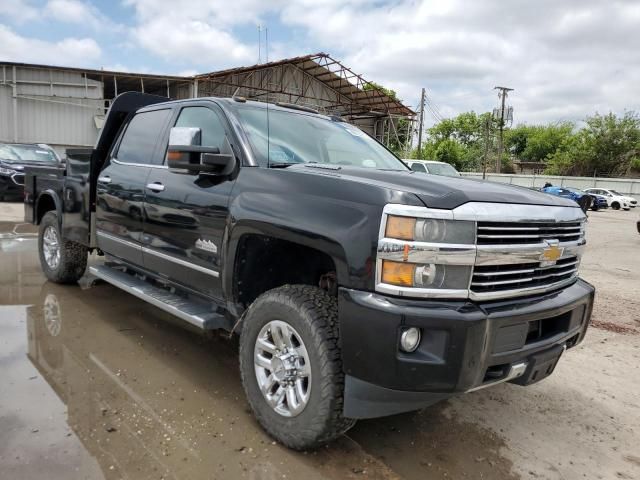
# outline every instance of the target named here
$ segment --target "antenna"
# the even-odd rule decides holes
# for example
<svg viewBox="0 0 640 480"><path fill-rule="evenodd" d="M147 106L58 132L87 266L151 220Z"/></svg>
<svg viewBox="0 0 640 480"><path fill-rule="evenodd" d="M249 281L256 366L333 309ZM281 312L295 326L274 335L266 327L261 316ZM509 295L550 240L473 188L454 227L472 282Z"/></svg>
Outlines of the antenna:
<svg viewBox="0 0 640 480"><path fill-rule="evenodd" d="M268 27L265 27L265 51L266 63L270 62L269 61L269 53L268 34Z"/></svg>
<svg viewBox="0 0 640 480"><path fill-rule="evenodd" d="M258 62L256 63L260 64L261 62L261 24L258 24L257 28L258 30Z"/></svg>

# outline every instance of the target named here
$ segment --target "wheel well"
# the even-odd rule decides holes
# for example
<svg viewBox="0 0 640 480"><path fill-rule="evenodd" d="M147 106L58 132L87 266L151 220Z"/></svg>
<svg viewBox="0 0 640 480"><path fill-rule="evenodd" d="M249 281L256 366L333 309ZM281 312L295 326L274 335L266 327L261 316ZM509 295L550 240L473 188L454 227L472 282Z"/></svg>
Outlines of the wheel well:
<svg viewBox="0 0 640 480"><path fill-rule="evenodd" d="M51 195L45 194L40 197L37 204L36 213L37 217L36 218L36 223L39 225L43 217L48 211L56 210L56 205Z"/></svg>
<svg viewBox="0 0 640 480"><path fill-rule="evenodd" d="M254 234L241 237L237 251L234 272L234 297L238 303L248 306L261 294L273 288L287 284L303 284L323 287L332 294L337 294L336 267L332 258L327 254L319 250L292 242L267 236Z"/></svg>

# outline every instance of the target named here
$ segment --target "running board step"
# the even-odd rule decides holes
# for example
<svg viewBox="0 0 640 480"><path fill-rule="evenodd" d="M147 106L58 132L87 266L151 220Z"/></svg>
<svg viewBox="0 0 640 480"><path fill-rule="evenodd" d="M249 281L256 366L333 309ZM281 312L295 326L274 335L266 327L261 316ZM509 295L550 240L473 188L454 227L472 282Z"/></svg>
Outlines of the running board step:
<svg viewBox="0 0 640 480"><path fill-rule="evenodd" d="M90 266L89 270L91 274L177 317L203 330L208 330L224 328L226 321L224 316L211 311L213 305L187 299L151 284L137 277L106 265Z"/></svg>

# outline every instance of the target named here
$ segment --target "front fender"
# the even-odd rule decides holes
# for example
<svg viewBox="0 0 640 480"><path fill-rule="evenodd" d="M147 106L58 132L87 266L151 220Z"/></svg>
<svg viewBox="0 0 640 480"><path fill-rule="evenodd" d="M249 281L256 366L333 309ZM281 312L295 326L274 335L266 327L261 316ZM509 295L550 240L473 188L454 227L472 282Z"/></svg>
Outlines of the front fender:
<svg viewBox="0 0 640 480"><path fill-rule="evenodd" d="M330 256L335 264L338 283L342 285L358 284L362 286L375 264L372 258L375 253L371 241L371 228L368 214L360 209L333 204L330 200L317 201L319 199L299 197L294 200L284 199L280 193L262 193L252 192L236 196L229 208L229 221L227 227L225 264L223 286L225 292L232 292L233 266L240 240L244 235L257 234L288 241L318 250ZM379 228L379 220L375 227Z"/></svg>

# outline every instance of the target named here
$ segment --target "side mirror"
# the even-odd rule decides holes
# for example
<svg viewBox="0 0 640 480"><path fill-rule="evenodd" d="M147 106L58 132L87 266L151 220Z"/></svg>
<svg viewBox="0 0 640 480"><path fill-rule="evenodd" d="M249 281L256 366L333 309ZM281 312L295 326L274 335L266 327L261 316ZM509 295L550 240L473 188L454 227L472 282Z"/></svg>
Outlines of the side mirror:
<svg viewBox="0 0 640 480"><path fill-rule="evenodd" d="M186 170L190 172L199 173L204 173L212 175L227 175L231 173L235 166L235 156L232 154L222 154L218 147L201 146L201 132L200 128L187 127L173 127L170 132L169 142L167 156L167 164L169 168Z"/></svg>

